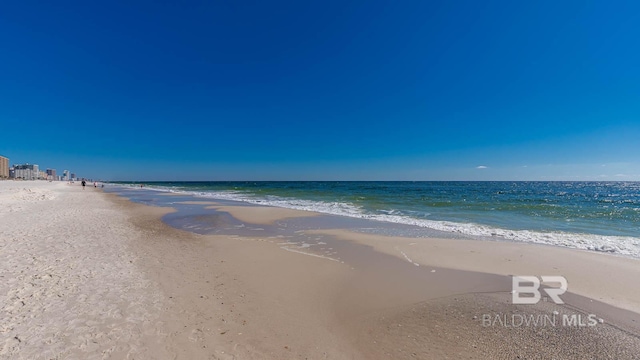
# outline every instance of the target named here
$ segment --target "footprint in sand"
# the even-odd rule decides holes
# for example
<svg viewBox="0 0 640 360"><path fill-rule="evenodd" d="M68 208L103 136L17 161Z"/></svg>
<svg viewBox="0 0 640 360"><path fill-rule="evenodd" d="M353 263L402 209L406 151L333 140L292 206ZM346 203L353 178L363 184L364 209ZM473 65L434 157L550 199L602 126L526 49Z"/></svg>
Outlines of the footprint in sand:
<svg viewBox="0 0 640 360"><path fill-rule="evenodd" d="M189 340L193 342L195 342L202 341L204 338L204 334L202 330L200 329L196 329L192 330L190 337L189 335Z"/></svg>

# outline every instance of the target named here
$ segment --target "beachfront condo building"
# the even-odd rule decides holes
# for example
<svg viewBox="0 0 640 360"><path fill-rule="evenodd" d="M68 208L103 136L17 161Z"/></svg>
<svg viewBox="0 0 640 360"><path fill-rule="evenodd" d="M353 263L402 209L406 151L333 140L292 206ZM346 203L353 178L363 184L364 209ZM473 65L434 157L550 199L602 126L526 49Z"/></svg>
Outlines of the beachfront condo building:
<svg viewBox="0 0 640 360"><path fill-rule="evenodd" d="M9 161L8 157L0 156L0 179L4 179L9 178Z"/></svg>
<svg viewBox="0 0 640 360"><path fill-rule="evenodd" d="M56 173L56 169L46 169L46 173L48 181L49 180L58 180L57 174Z"/></svg>
<svg viewBox="0 0 640 360"><path fill-rule="evenodd" d="M36 164L22 164L20 165L14 165L14 170L15 172L14 176L16 179L31 180L36 180L42 178L39 170L39 166Z"/></svg>

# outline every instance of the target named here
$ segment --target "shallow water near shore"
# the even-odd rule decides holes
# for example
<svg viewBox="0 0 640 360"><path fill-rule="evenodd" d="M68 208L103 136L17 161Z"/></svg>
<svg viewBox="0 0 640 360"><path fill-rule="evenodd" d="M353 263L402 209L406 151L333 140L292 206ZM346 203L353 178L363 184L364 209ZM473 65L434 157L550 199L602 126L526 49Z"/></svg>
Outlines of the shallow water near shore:
<svg viewBox="0 0 640 360"><path fill-rule="evenodd" d="M640 258L640 183L630 182L183 182L169 183L157 182L148 184L143 190L131 184L118 184L119 192L130 190L131 199L149 203L165 203L170 200L160 198L151 191L174 193L186 201L196 198L207 198L221 203L237 206L244 204L262 205L318 212L329 216L317 222L341 223L339 227L360 228L356 231L379 233L394 236L486 239L513 241L560 246Z"/></svg>
<svg viewBox="0 0 640 360"><path fill-rule="evenodd" d="M343 229L356 232L389 236L400 236L421 238L434 237L445 239L473 239L496 240L489 237L473 236L442 231L411 225L325 214L308 217L296 217L277 220L270 224L255 224L238 220L225 211L216 210L212 204L235 207L268 207L264 205L258 205L236 200L218 199L206 199L194 194L184 193L175 193L170 196L165 192L153 189L110 186L105 191L123 196L135 202L147 205L173 208L175 211L163 216L162 221L175 228L204 235L255 236L280 238L286 250L293 250L292 245L299 249L304 249L306 254L313 252L322 256L334 255L332 259L339 260L334 251L326 245L330 237L319 235L305 235L304 231L326 229Z"/></svg>

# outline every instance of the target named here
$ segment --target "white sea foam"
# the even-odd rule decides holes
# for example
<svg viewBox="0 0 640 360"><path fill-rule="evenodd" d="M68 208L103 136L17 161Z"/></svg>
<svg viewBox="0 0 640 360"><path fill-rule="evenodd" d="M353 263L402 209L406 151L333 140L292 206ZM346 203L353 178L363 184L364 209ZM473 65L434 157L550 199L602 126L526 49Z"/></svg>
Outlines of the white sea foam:
<svg viewBox="0 0 640 360"><path fill-rule="evenodd" d="M187 193L203 197L246 202L255 204L302 210L334 215L417 226L447 232L477 237L503 239L514 241L567 247L571 248L601 252L640 258L640 237L610 236L593 234L571 233L558 231L546 232L527 230L511 230L473 223L464 223L423 219L400 215L393 211L389 211L385 214L376 214L366 213L362 208L352 204L337 202L316 201L272 196L257 198L239 191L228 191L200 192L184 191ZM183 192L175 189L157 188L153 190L176 192Z"/></svg>

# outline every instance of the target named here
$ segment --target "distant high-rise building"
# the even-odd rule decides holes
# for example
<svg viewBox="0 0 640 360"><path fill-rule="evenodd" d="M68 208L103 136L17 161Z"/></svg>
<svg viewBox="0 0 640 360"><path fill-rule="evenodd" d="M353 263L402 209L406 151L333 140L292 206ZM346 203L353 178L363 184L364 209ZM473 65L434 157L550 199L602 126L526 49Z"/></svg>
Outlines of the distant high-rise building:
<svg viewBox="0 0 640 360"><path fill-rule="evenodd" d="M56 169L46 169L47 179L50 180L58 180L58 178L56 174Z"/></svg>
<svg viewBox="0 0 640 360"><path fill-rule="evenodd" d="M5 178L9 178L10 175L9 170L9 161L8 157L0 156L0 178L5 179Z"/></svg>
<svg viewBox="0 0 640 360"><path fill-rule="evenodd" d="M74 179L78 179L77 178L75 173L71 173L71 179L76 180Z"/></svg>
<svg viewBox="0 0 640 360"><path fill-rule="evenodd" d="M14 165L15 174L14 177L18 179L31 180L35 180L40 178L40 173L38 164L23 164L21 165Z"/></svg>
<svg viewBox="0 0 640 360"><path fill-rule="evenodd" d="M69 171L64 169L63 174L62 180L65 181L69 181L70 179L69 175Z"/></svg>

